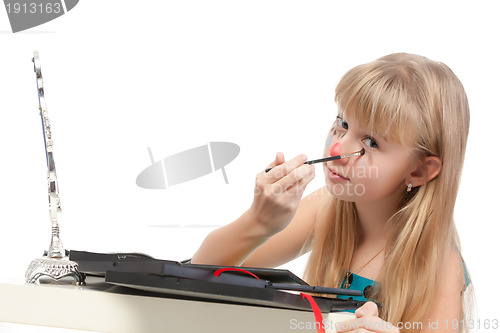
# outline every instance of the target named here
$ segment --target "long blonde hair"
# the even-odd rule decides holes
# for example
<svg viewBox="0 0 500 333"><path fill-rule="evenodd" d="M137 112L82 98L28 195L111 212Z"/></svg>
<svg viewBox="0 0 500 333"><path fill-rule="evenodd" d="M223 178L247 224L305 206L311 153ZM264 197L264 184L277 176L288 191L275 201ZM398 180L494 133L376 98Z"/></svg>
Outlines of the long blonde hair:
<svg viewBox="0 0 500 333"><path fill-rule="evenodd" d="M439 279L443 278L444 259L454 246L460 251L460 244L453 218L454 207L459 187L469 127L469 111L467 98L462 85L454 73L445 65L417 55L400 53L386 56L369 63L355 67L344 75L336 89L336 100L340 114L357 120L361 126L375 133L381 133L405 147L427 155L438 156L442 162L442 169L435 179L408 192L401 188L401 201L398 209L388 222L392 231L386 247L384 264L379 274L377 286L370 298L375 299L382 305L380 317L394 324L423 322L437 291ZM331 201L318 218L311 247L312 251L306 269L305 279L311 284L335 287L340 286L347 271L356 247L357 237L356 231L357 223L355 204L331 197Z"/></svg>

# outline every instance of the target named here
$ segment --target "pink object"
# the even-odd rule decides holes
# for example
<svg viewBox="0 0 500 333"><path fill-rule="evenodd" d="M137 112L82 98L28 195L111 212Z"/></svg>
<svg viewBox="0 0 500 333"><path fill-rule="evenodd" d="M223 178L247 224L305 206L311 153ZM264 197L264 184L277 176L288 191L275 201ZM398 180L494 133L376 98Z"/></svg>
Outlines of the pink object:
<svg viewBox="0 0 500 333"><path fill-rule="evenodd" d="M335 143L337 144L334 144L330 150L330 156L331 156L341 155L341 147L340 143Z"/></svg>

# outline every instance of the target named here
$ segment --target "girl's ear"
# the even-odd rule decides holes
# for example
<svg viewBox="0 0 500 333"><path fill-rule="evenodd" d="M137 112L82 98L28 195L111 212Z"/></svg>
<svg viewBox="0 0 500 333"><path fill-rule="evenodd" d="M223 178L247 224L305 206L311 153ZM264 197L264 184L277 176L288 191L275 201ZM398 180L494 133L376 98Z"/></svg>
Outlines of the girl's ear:
<svg viewBox="0 0 500 333"><path fill-rule="evenodd" d="M442 165L440 158L436 156L425 156L420 162L415 170L411 174L408 183L412 183L413 187L420 186L430 181L436 177L440 173Z"/></svg>

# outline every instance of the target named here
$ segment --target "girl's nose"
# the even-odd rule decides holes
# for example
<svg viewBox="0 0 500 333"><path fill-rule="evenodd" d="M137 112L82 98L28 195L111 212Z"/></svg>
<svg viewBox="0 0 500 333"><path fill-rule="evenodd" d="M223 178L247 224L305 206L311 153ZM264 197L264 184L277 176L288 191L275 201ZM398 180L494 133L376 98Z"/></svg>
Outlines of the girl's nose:
<svg viewBox="0 0 500 333"><path fill-rule="evenodd" d="M330 152L330 156L334 156L342 154L341 153L341 147L340 143L336 143L331 147Z"/></svg>

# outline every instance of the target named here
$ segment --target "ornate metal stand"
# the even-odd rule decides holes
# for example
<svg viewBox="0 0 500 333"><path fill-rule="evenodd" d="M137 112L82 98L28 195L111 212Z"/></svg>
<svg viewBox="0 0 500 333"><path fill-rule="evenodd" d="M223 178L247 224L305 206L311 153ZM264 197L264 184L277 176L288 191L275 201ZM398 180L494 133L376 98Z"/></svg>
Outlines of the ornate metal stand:
<svg viewBox="0 0 500 333"><path fill-rule="evenodd" d="M73 277L75 281L78 285L84 284L85 279L85 275L79 272L76 263L69 260L66 254L59 236L59 225L57 219L57 213L61 211L57 179L53 153L53 145L49 120L44 97L44 89L39 56L37 51L34 51L34 56L32 60L34 64L34 69L36 76L40 114L42 122L46 156L48 170L47 174L48 186L49 212L52 228L51 242L48 253L44 257L33 260L26 271L25 277L27 283L37 283L43 276L56 280L69 276Z"/></svg>

